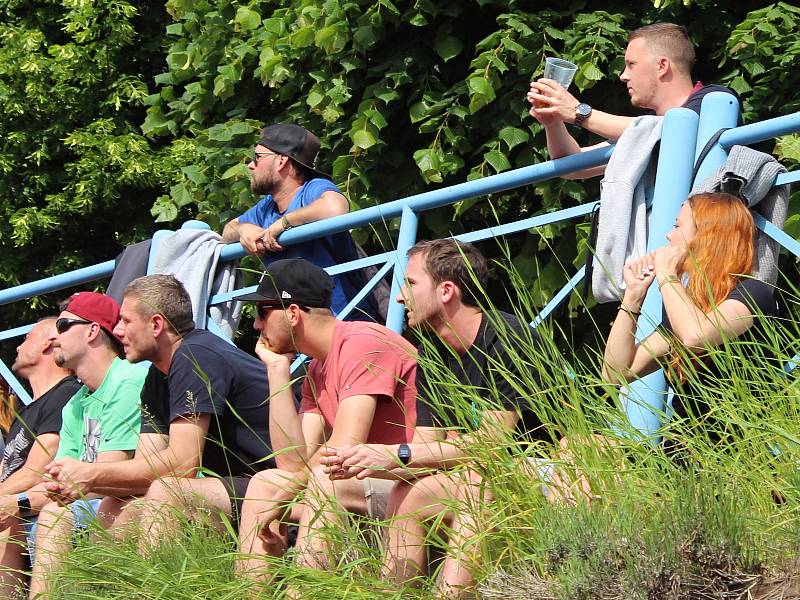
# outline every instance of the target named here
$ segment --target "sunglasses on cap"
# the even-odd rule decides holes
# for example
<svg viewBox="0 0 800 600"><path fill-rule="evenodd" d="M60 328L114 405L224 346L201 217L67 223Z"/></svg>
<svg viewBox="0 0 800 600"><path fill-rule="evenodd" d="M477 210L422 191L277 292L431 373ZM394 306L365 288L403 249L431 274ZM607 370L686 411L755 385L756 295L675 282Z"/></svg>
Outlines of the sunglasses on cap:
<svg viewBox="0 0 800 600"><path fill-rule="evenodd" d="M60 318L57 319L55 324L56 330L58 334L62 334L69 330L72 326L82 324L92 324L92 321L85 320L81 319Z"/></svg>

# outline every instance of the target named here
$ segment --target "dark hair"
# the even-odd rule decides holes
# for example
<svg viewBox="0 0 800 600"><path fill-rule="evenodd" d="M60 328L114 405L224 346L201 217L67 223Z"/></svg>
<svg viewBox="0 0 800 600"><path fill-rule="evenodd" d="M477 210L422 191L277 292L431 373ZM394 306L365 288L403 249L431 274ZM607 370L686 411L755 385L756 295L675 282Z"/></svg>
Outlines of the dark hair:
<svg viewBox="0 0 800 600"><path fill-rule="evenodd" d="M194 329L195 325L193 318L191 299L183 284L172 275L150 275L137 278L126 287L123 297L133 296L138 300L137 312L146 319L158 313L163 316L172 330L176 333L182 335Z"/></svg>
<svg viewBox="0 0 800 600"><path fill-rule="evenodd" d="M628 41L641 38L645 40L648 48L651 52L660 53L668 57L680 72L690 75L695 61L695 50L685 27L671 23L657 23L641 27L631 32L628 37Z"/></svg>
<svg viewBox="0 0 800 600"><path fill-rule="evenodd" d="M488 268L486 259L474 245L460 242L452 238L418 242L407 252L408 256L423 255L425 262L425 269L436 285L445 281L451 281L456 284L461 292L461 298L463 303L470 306L479 306L479 299L483 294L488 282Z"/></svg>
<svg viewBox="0 0 800 600"><path fill-rule="evenodd" d="M290 157L289 157L295 172L296 176L304 183L316 177L316 176L312 170Z"/></svg>

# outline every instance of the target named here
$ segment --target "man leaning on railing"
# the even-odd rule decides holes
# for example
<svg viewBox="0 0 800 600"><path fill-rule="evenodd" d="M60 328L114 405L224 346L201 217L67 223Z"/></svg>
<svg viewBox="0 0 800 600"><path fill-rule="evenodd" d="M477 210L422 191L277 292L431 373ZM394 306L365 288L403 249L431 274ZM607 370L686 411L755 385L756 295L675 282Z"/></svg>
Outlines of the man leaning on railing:
<svg viewBox="0 0 800 600"><path fill-rule="evenodd" d="M619 79L625 84L633 106L650 110L661 117L670 109L680 107L691 109L699 114L703 97L710 92L723 92L734 94L730 89L717 85L705 85L692 79L691 70L695 60L695 50L685 28L671 23L657 23L634 30L628 37L629 42L625 52L625 68ZM544 126L551 160L601 147L609 142L582 148L567 130L566 123L577 125L612 142L617 141L634 118L607 113L580 102L561 85L551 79L541 79L531 84L527 97L532 106L529 113ZM579 179L603 174L605 167L601 166L570 174L567 178Z"/></svg>
<svg viewBox="0 0 800 600"><path fill-rule="evenodd" d="M303 258L316 265L323 268L355 260L357 256L355 244L348 232L334 233L284 248L278 241L280 234L294 227L348 213L348 202L328 175L314 168L320 146L318 137L301 126L291 124L275 124L263 128L249 165L252 193L263 196L257 204L225 225L223 232L223 242L240 242L248 253L261 255L265 266L278 259ZM338 315L366 282L359 279L360 273L348 273L335 277L332 306L333 313Z"/></svg>

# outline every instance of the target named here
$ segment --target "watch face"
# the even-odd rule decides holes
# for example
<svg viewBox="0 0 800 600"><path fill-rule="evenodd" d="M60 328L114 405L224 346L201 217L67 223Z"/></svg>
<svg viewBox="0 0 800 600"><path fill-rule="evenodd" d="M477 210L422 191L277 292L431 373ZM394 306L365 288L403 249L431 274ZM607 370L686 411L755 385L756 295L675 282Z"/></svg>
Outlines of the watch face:
<svg viewBox="0 0 800 600"><path fill-rule="evenodd" d="M591 113L592 109L588 104L582 103L577 106L576 111L579 115L586 117L587 116Z"/></svg>
<svg viewBox="0 0 800 600"><path fill-rule="evenodd" d="M403 464L407 464L411 457L411 451L410 447L406 444L402 444L398 447L398 451L397 453L399 458Z"/></svg>

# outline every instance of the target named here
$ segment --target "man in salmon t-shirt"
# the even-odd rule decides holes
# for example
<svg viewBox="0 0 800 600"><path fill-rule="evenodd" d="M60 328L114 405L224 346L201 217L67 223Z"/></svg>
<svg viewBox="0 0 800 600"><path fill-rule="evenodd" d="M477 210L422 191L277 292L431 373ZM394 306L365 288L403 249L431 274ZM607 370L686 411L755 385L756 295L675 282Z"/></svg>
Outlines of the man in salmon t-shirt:
<svg viewBox="0 0 800 600"><path fill-rule="evenodd" d="M257 555L277 554L285 547L280 522L290 511L299 522L297 560L307 566L326 568L329 548L320 531L342 520L342 509L381 518L392 482L375 480L332 481L319 464L318 452L323 446L365 443L395 444L412 442L416 420L416 350L407 340L382 325L365 322L345 322L335 319L330 309L333 282L325 271L301 258L275 261L267 269L256 292L237 299L257 302L257 314L254 327L260 334L255 351L267 367L270 389L270 431L277 468L260 472L250 483L243 507L240 527L242 559L237 567L242 575L263 579L268 563ZM297 351L312 358L303 387L299 417L291 389L290 363Z"/></svg>

